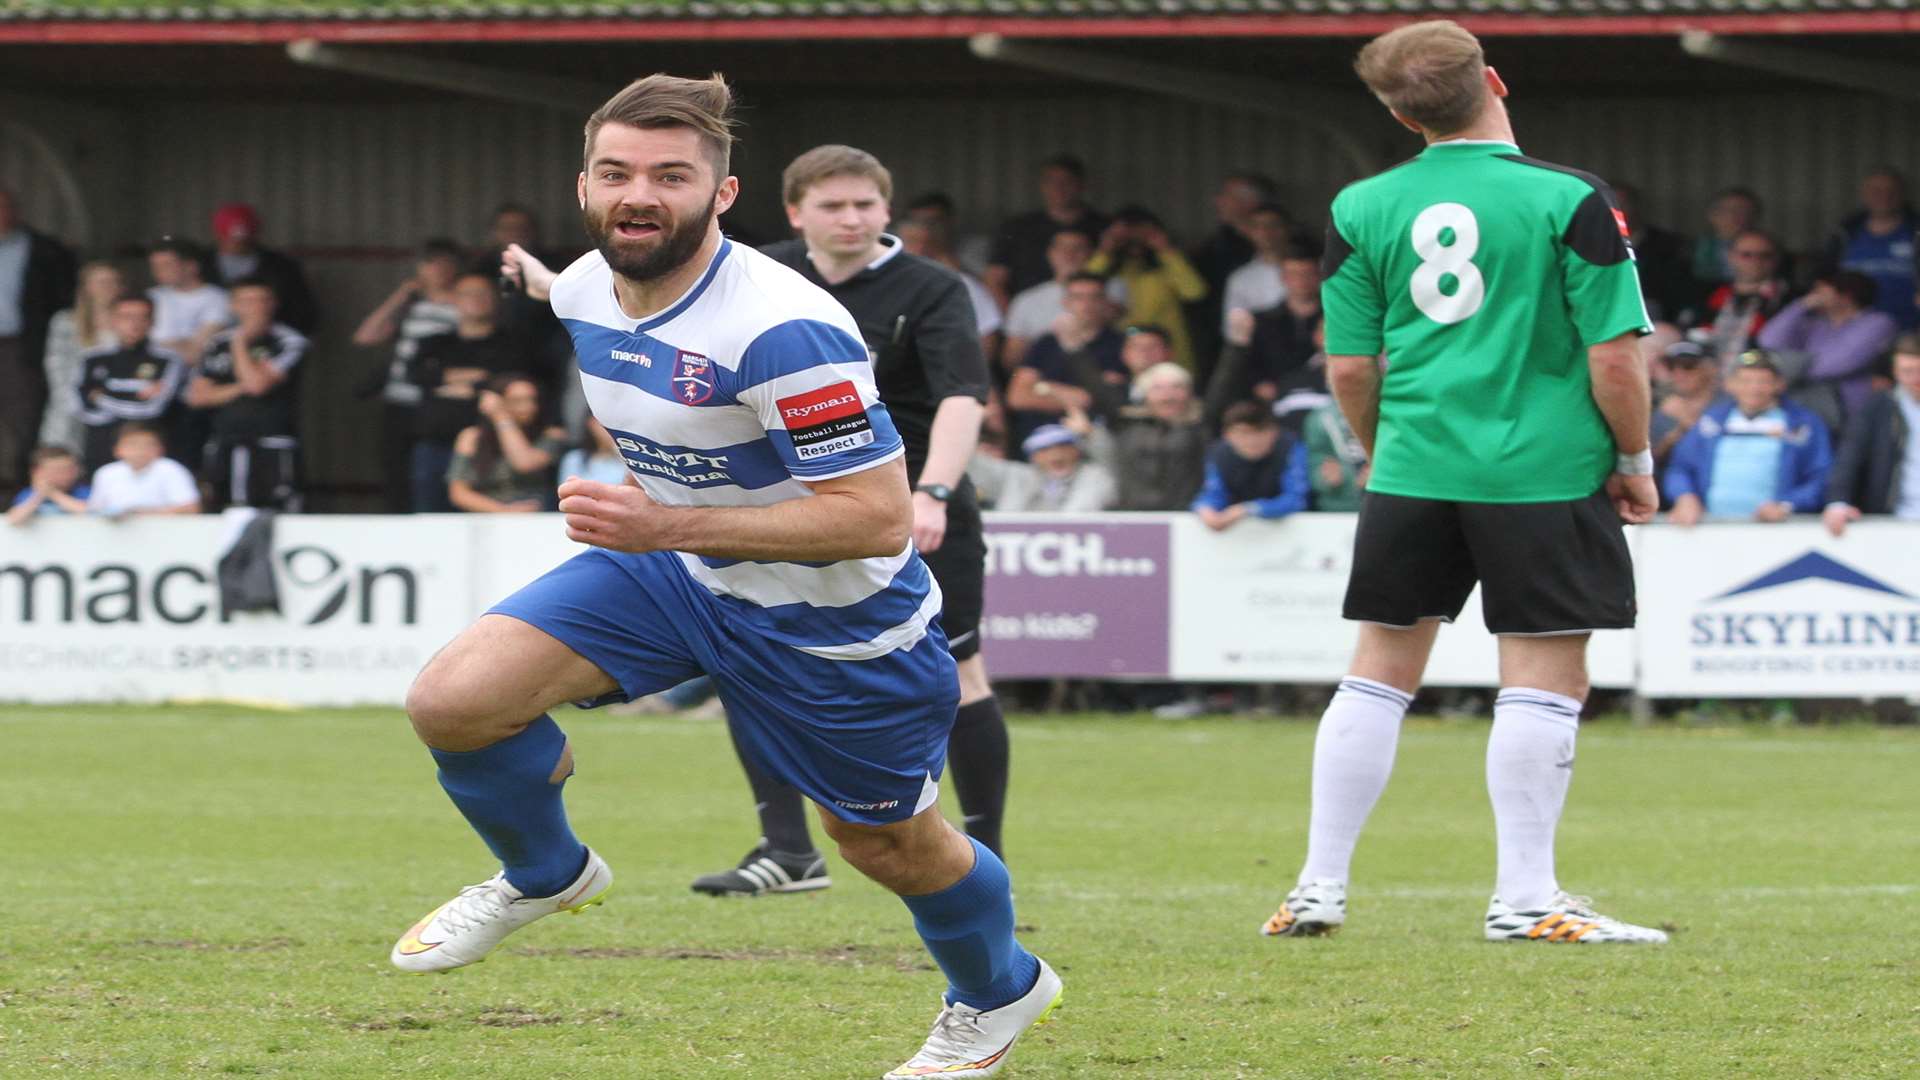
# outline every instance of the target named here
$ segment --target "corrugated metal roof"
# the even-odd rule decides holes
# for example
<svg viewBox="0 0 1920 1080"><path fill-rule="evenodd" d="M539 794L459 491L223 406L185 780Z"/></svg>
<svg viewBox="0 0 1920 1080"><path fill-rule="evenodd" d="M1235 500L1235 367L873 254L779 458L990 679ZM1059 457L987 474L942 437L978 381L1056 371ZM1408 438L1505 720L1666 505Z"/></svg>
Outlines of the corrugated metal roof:
<svg viewBox="0 0 1920 1080"><path fill-rule="evenodd" d="M1920 0L652 0L616 3L569 0L451 0L439 3L406 0L225 0L215 3L176 0L130 3L120 0L0 0L0 21L57 21L234 23L281 21L321 22L697 20L926 18L946 16L1123 19L1193 16L1383 16L1460 15L1571 17L1641 16L1792 15L1914 11Z"/></svg>

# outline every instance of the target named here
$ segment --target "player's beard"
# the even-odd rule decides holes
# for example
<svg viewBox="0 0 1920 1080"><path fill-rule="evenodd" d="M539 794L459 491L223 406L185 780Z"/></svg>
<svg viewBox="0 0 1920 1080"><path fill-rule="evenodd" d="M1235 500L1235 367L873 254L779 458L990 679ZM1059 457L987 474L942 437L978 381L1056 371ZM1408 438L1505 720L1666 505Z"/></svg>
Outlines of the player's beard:
<svg viewBox="0 0 1920 1080"><path fill-rule="evenodd" d="M643 212L626 211L617 205L597 214L590 208L583 212L584 225L596 247L614 272L632 281L650 281L671 273L687 263L698 251L704 241L717 199L717 187L704 212L684 221L678 220L664 208ZM661 232L643 248L622 240L615 231L615 222L629 218L657 225Z"/></svg>

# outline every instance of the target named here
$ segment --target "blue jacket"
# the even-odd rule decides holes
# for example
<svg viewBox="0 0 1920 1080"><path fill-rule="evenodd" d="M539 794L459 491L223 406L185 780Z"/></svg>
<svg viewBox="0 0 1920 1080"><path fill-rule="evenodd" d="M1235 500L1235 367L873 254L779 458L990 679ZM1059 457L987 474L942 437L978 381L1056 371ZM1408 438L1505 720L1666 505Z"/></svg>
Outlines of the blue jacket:
<svg viewBox="0 0 1920 1080"><path fill-rule="evenodd" d="M1788 400L1779 405L1786 415L1788 430L1784 436L1773 500L1791 504L1795 512L1812 513L1820 511L1824 504L1825 488L1833 457L1828 429L1815 413ZM1690 493L1704 500L1711 486L1715 451L1727 421L1736 407L1731 399L1722 399L1709 407L1698 422L1675 446L1665 475L1665 494L1671 501Z"/></svg>
<svg viewBox="0 0 1920 1080"><path fill-rule="evenodd" d="M1196 511L1204 507L1220 511L1243 501L1250 503L1256 516L1271 519L1306 510L1311 491L1307 449L1303 441L1283 437L1275 452L1284 455L1277 491L1270 496L1237 498L1216 460L1217 454L1226 452L1223 439L1208 456L1202 488L1190 507Z"/></svg>

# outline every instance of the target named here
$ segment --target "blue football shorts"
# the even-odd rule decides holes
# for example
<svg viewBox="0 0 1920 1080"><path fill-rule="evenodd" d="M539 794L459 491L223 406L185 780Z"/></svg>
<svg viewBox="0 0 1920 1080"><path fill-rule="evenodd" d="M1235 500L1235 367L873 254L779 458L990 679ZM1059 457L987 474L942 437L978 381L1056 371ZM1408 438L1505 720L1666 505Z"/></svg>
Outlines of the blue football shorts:
<svg viewBox="0 0 1920 1080"><path fill-rule="evenodd" d="M743 602L716 596L696 582L671 552L627 554L594 549L575 556L489 609L539 628L602 669L621 689L582 705L589 708L644 697L703 674L711 675L742 749L768 774L797 788L839 818L868 825L904 821L935 803L959 693L955 665L937 620L918 643L876 658L855 661L820 658L755 632Z"/></svg>

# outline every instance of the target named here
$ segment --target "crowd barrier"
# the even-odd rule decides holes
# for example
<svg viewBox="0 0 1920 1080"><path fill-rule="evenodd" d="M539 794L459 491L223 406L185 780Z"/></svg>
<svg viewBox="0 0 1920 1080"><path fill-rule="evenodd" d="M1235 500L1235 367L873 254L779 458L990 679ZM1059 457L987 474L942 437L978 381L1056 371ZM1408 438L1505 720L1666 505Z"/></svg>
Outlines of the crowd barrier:
<svg viewBox="0 0 1920 1080"><path fill-rule="evenodd" d="M292 705L397 704L424 660L487 606L577 550L554 515L432 515L407 517L291 516L278 519L271 560L279 595L278 615L226 611L215 567L235 524L217 517L41 520L0 531L0 699L42 702L231 700ZM1350 514L1303 514L1278 522L1248 522L1219 535L1185 514L990 515L984 651L994 676L1327 683L1344 673L1356 630L1339 616L1355 524ZM1642 527L1630 533L1639 579L1639 629L1596 633L1589 656L1595 686L1633 689L1648 697L1910 697L1920 693L1920 526L1869 521L1835 540L1811 520L1786 523ZM1481 624L1476 596L1457 624L1442 629L1428 676L1434 685L1491 686L1497 681L1496 646Z"/></svg>

